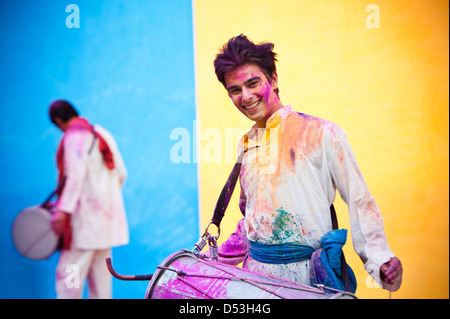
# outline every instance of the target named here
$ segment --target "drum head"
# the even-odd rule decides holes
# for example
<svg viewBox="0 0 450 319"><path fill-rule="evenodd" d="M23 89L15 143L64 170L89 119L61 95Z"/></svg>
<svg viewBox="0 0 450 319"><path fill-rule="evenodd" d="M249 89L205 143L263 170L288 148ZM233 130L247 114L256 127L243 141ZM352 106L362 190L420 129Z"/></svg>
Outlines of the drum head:
<svg viewBox="0 0 450 319"><path fill-rule="evenodd" d="M56 251L59 241L59 237L55 234L51 228L51 212L48 210L40 206L34 206L21 211L14 221L12 229L12 236L13 242L17 250L25 257L36 260L40 260L48 258Z"/></svg>

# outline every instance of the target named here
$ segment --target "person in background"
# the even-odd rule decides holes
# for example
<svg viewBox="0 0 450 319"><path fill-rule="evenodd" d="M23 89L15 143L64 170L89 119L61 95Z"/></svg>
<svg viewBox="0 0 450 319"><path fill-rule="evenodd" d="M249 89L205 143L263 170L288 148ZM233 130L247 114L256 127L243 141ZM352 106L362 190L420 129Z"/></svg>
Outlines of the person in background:
<svg viewBox="0 0 450 319"><path fill-rule="evenodd" d="M56 270L56 288L57 298L81 298L86 278L88 285L88 297L105 299L112 298L112 279L106 265L105 259L111 256L111 247L129 244L128 226L121 189L127 175L126 167L113 136L105 129L98 125L93 125L81 116L69 102L62 100L57 100L50 105L49 110L50 119L63 133L57 153L57 165L59 172L59 184L63 186L56 201L51 220L52 230L61 237L61 251Z"/></svg>
<svg viewBox="0 0 450 319"><path fill-rule="evenodd" d="M219 261L235 265L244 261L243 267L253 271L274 275L308 285L322 284L334 289L356 291L356 279L350 267L341 267L342 245L346 243L347 230L333 227L332 208L337 189L348 206L354 248L368 271L380 286L393 292L401 286L402 266L400 261L389 248L380 211L363 178L345 132L335 124L310 115L295 112L291 106L282 104L279 96L278 77L275 64L277 60L273 44L268 42L256 44L242 34L229 40L214 60L215 74L225 88L231 100L238 110L256 124L241 139L238 152L244 152L239 178L241 190L239 206L245 217L239 221L237 229L219 248ZM344 268L349 280L344 279Z"/></svg>

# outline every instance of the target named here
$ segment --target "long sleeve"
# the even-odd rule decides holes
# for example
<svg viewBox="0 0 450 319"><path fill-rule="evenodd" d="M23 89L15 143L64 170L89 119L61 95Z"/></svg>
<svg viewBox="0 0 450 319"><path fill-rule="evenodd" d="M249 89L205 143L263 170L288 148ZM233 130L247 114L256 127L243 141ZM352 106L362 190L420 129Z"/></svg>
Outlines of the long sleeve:
<svg viewBox="0 0 450 319"><path fill-rule="evenodd" d="M80 131L69 132L64 138L64 169L66 180L64 188L60 198L59 197L57 208L68 213L74 213L81 195L87 171L88 152L92 142L92 134L87 131Z"/></svg>
<svg viewBox="0 0 450 319"><path fill-rule="evenodd" d="M354 248L357 253L363 262L366 270L370 273L379 284L382 284L379 278L379 271L382 264L388 261L394 256L389 247L385 234L383 220L379 209L363 178L355 158L354 154L344 131L337 126L333 125L324 137L325 141L330 144L326 148L329 166L333 182L340 194L343 200L347 203L349 211L352 237Z"/></svg>

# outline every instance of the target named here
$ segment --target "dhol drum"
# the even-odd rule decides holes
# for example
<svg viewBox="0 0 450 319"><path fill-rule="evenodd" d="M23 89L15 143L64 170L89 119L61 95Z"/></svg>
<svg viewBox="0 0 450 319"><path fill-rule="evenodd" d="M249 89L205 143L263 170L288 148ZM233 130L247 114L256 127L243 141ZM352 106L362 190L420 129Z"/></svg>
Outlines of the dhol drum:
<svg viewBox="0 0 450 319"><path fill-rule="evenodd" d="M301 284L273 276L252 272L242 268L213 261L206 258L201 258L196 254L187 250L181 250L171 255L160 265L152 276L145 295L145 299L357 299L355 295L345 292L338 292L334 294L327 293L322 289Z"/></svg>
<svg viewBox="0 0 450 319"><path fill-rule="evenodd" d="M59 237L55 234L51 228L51 210L45 208L40 205L29 207L20 212L13 222L12 231L12 236L13 242L17 250L25 257L35 260L41 260L49 258L58 248L59 241Z"/></svg>

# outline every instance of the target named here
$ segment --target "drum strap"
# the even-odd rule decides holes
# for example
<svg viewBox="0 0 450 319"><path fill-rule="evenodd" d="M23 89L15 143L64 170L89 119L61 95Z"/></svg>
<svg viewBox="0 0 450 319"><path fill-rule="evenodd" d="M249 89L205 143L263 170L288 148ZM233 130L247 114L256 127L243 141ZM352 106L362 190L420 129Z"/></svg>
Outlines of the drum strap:
<svg viewBox="0 0 450 319"><path fill-rule="evenodd" d="M213 217L211 222L219 227L233 193L235 186L237 182L242 164L244 154L248 149L247 147L241 151L235 164L222 190L218 200L215 207ZM341 265L342 277L345 283L346 290L350 292L350 284L346 261L343 251L341 257ZM338 223L335 209L332 203L330 207L330 212L332 225L332 229L338 229Z"/></svg>
<svg viewBox="0 0 450 319"><path fill-rule="evenodd" d="M212 223L219 227L222 219L223 219L226 210L232 195L238 178L242 163L243 157L245 151L243 149L240 153L231 173L228 178L225 185L222 190L214 210L214 214L212 219Z"/></svg>
<svg viewBox="0 0 450 319"><path fill-rule="evenodd" d="M57 187L46 199L41 205L42 207L47 208L49 207L49 203L50 201L55 195L58 196L60 195L65 184L66 179L65 175Z"/></svg>
<svg viewBox="0 0 450 319"><path fill-rule="evenodd" d="M342 277L344 281L346 289L346 290L350 292L351 290L350 286L350 282L347 265L344 254L343 250L342 252L341 257L341 267ZM333 230L339 229L338 224L336 213L333 203L330 207L330 209L332 225Z"/></svg>

